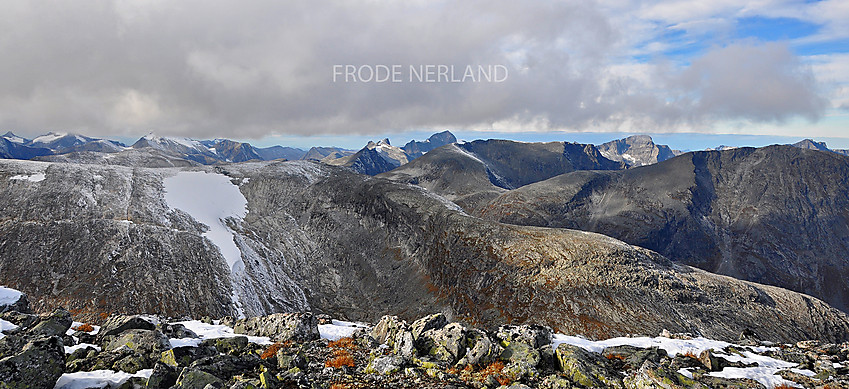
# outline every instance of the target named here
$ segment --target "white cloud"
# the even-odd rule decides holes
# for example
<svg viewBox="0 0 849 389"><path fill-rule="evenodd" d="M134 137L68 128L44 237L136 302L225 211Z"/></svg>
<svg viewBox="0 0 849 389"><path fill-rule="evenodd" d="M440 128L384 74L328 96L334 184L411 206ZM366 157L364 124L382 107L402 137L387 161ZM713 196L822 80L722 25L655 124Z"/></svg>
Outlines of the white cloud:
<svg viewBox="0 0 849 389"><path fill-rule="evenodd" d="M84 130L102 135L148 131L198 137L261 137L274 133L363 133L429 127L576 129L673 128L702 127L730 118L781 122L794 115L815 118L821 115L820 86L807 68L780 46L736 45L703 54L687 70L656 55L677 45L657 38L670 30L685 31L684 42L724 28L739 14L787 12L788 1L764 1L741 6L736 1L700 2L665 1L646 6L636 1L448 1L430 2L263 0L249 2L223 1L134 1L53 3L49 8L37 2L10 0L0 5L0 73L13 76L0 79L0 127L32 132L58 128ZM466 65L504 64L510 67L509 81L498 84L333 84L332 67L337 64ZM638 64L630 57L638 53L653 56L653 62ZM814 66L815 71L830 74L838 71ZM820 6L840 8L840 4L825 2Z"/></svg>

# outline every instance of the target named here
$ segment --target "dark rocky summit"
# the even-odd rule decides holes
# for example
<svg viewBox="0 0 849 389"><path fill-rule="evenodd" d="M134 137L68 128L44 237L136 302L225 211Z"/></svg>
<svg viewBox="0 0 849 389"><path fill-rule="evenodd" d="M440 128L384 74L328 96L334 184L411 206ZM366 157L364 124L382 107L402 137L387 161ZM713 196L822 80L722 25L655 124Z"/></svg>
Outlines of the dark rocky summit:
<svg viewBox="0 0 849 389"><path fill-rule="evenodd" d="M761 283L775 285L820 297L832 305L845 311L849 309L849 264L846 260L849 244L849 157L788 146L771 146L759 149L745 148L733 150L689 153L654 165L617 172L577 172L560 176L506 193L485 206L480 213L484 218L519 225L571 228L597 232L656 251L670 259L717 273Z"/></svg>
<svg viewBox="0 0 849 389"><path fill-rule="evenodd" d="M225 219L245 268L231 271L217 246L203 235L208 229L183 211L169 209L164 200L164 179L184 170L3 161L0 167L0 282L28 293L34 309L42 313L60 304L87 321L99 321L101 316L142 311L170 316L235 316L240 308L248 316L308 310L351 320L376 321L387 312L398 312L402 319L411 319L432 311L444 312L451 319L492 330L500 324L538 323L562 332L601 338L632 333L689 332L721 339L735 338L744 330L779 341L814 339L837 342L849 339L849 317L814 298L783 289L740 281L672 263L658 254L601 235L579 231L498 224L467 215L451 203L418 187L359 175L348 170L309 162L244 163L204 169L211 174L226 174L247 199L247 217ZM44 180L34 181L8 178L44 174Z"/></svg>

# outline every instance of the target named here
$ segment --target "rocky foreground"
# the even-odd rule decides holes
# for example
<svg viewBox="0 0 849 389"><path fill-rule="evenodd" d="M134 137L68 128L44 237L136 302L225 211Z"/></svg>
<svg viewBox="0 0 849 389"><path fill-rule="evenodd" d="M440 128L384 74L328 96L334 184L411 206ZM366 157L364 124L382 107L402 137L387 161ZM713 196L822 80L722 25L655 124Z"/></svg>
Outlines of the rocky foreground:
<svg viewBox="0 0 849 389"><path fill-rule="evenodd" d="M678 334L655 338L622 338L599 342L553 334L549 328L535 325L505 326L489 332L449 322L443 314L433 314L409 323L388 315L372 326L340 322L310 312L281 314L237 320L231 319L176 322L150 316L116 315L105 319L102 328L72 321L70 312L60 309L42 316L31 314L24 296L17 302L0 307L0 388L337 388L594 388L770 388L774 387L849 388L849 344L826 344L815 341L781 344L755 340L744 333L738 345Z"/></svg>

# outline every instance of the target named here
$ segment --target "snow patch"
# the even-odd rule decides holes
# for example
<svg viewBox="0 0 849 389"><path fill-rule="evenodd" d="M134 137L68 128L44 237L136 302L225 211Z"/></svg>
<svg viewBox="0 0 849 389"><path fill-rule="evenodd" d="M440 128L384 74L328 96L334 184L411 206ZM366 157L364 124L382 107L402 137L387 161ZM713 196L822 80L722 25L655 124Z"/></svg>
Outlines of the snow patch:
<svg viewBox="0 0 849 389"><path fill-rule="evenodd" d="M318 325L319 331L321 335L321 338L333 341L346 337L351 337L356 332L368 328L368 326L362 324L344 321L332 320L331 324Z"/></svg>
<svg viewBox="0 0 849 389"><path fill-rule="evenodd" d="M568 344L580 347L591 352L600 353L607 347L626 345L642 348L657 347L666 351L670 356L681 355L689 352L696 355L706 350L713 350L714 355L724 358L731 362L758 363L758 367L742 368L726 368L719 372L712 372L708 375L726 378L747 378L755 380L769 388L782 384L792 385L793 383L782 378L775 374L780 370L793 368L796 364L756 354L749 351L744 351L739 355L725 354L722 350L731 345L740 350L745 348L729 343L700 337L691 339L673 339L662 337L636 337L632 338L622 337L598 341L593 341L580 337L557 334L553 336L552 346L555 350L561 344ZM772 349L767 347L752 348L756 352L764 352ZM814 373L807 370L794 370L792 370L800 374L806 375ZM692 373L686 374L680 371L682 375L690 377Z"/></svg>
<svg viewBox="0 0 849 389"><path fill-rule="evenodd" d="M17 290L1 286L0 287L0 305L9 305L13 304L19 300L23 293Z"/></svg>
<svg viewBox="0 0 849 389"><path fill-rule="evenodd" d="M10 322L0 319L0 339L1 339L6 336L1 332L6 331L13 330L18 328L18 326Z"/></svg>
<svg viewBox="0 0 849 389"><path fill-rule="evenodd" d="M44 173L34 173L36 174L28 175L16 175L9 178L11 180L26 180L32 182L38 182L43 181L46 177Z"/></svg>
<svg viewBox="0 0 849 389"><path fill-rule="evenodd" d="M211 229L202 235L207 238L218 247L232 270L241 261L241 253L233 240L233 233L225 223L226 218L243 218L247 213L246 207L247 201L239 190L237 186L233 185L228 177L221 174L214 174L203 172L179 172L177 175L164 179L165 199L169 207L182 210L190 215L196 220L207 225Z"/></svg>
<svg viewBox="0 0 849 389"><path fill-rule="evenodd" d="M82 343L72 346L64 346L65 353L67 354L71 354L78 349L93 348L99 352L100 350L101 352L101 347L98 346L93 344L83 343Z"/></svg>
<svg viewBox="0 0 849 389"><path fill-rule="evenodd" d="M149 378L152 373L152 369L143 369L134 374L109 370L98 370L87 372L66 373L62 375L56 383L53 389L81 389L111 387L117 387L133 377Z"/></svg>
<svg viewBox="0 0 849 389"><path fill-rule="evenodd" d="M49 132L49 133L38 137L32 140L32 144L39 143L49 143L62 138L63 137L67 135L66 133L59 133Z"/></svg>
<svg viewBox="0 0 849 389"><path fill-rule="evenodd" d="M171 347L196 346L205 339L229 338L246 335L235 334L232 328L225 325L215 324L209 324L196 320L192 320L173 323L171 324L180 324L197 334L200 338L192 338L170 339ZM267 337L246 336L251 343L263 345L269 345L274 343Z"/></svg>

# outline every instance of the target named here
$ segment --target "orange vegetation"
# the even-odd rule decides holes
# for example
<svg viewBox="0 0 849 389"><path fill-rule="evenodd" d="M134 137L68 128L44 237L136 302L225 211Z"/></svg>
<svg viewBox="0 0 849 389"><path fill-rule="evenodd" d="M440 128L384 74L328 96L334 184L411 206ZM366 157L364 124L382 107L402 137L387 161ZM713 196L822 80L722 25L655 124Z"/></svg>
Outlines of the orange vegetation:
<svg viewBox="0 0 849 389"><path fill-rule="evenodd" d="M73 330L83 332L90 332L94 331L94 327L92 325L85 323L84 323L80 325L72 328Z"/></svg>

